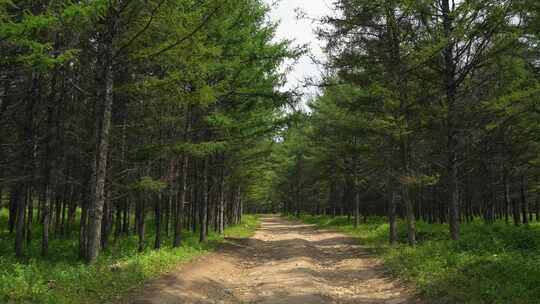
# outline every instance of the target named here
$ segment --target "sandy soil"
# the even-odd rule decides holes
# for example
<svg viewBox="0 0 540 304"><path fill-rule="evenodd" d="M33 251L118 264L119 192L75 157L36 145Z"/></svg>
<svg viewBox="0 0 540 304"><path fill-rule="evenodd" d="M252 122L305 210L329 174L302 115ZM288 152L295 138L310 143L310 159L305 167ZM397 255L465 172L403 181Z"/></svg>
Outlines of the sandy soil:
<svg viewBox="0 0 540 304"><path fill-rule="evenodd" d="M182 267L177 271L167 275L144 286L140 292L130 295L122 303L137 304L160 304L185 303L210 304L247 303L282 304L335 303L371 303L392 304L417 303L410 293L397 282L385 276L379 262L368 254L354 239L339 233L316 229L310 225L290 222L278 217L265 217L255 235L249 239L233 239L219 251Z"/></svg>

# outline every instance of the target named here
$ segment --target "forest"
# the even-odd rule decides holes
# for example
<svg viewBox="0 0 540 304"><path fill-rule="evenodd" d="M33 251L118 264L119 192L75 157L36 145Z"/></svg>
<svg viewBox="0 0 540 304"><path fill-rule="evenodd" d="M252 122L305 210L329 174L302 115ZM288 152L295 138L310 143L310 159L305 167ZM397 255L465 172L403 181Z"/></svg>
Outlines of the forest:
<svg viewBox="0 0 540 304"><path fill-rule="evenodd" d="M0 222L0 300L58 303L62 299L48 293L52 286L74 280L85 280L76 268L81 260L88 264L105 265L141 252L164 247L171 256L171 248L195 246L223 233L226 227L241 223L244 190L251 184L259 162L269 151L274 133L287 120L283 108L292 99L289 93L277 91L283 80L280 63L286 59L293 59L301 53L287 42L274 40L275 25L266 21L268 7L260 1L250 0L211 1L185 0L133 1L129 0L97 1L0 1ZM103 275L98 269L86 268L80 271L96 272L92 276ZM67 270L71 277L57 273ZM112 281L103 281L103 288ZM98 284L97 277L90 282Z"/></svg>
<svg viewBox="0 0 540 304"><path fill-rule="evenodd" d="M398 216L407 221L407 242L413 246L417 241L415 224L418 219L431 223L448 223L450 239L459 240L460 224L480 218L487 224L502 220L517 226L540 220L539 172L540 106L538 101L539 85L539 4L534 1L425 1L337 1L340 18L329 17L323 20L329 26L319 29L319 37L325 40L329 61L322 94L308 103L309 113L299 113L295 124L283 133L283 144L275 153L276 158L282 157L288 162L275 171L279 178L267 180L277 189L270 201L283 202L283 213L346 214L354 217L354 224L359 225L361 215L388 215L391 228L389 238L391 243L396 241L395 229Z"/></svg>
<svg viewBox="0 0 540 304"><path fill-rule="evenodd" d="M378 246L389 268L399 275L413 281L424 292L436 295L451 294L450 303L539 303L540 247L540 48L540 1L446 1L386 1L334 0L336 14L322 19L317 34L324 43L328 59L320 96L308 101L308 112L300 113L290 128L284 131L282 143L273 151L273 157L280 165L268 169L264 185L275 190L258 192L261 201L275 203L265 206L319 225L348 231Z"/></svg>
<svg viewBox="0 0 540 304"><path fill-rule="evenodd" d="M261 222L259 214L280 213L284 219L336 230L355 237L381 259L391 275L410 284L429 303L540 303L540 1L529 0L332 0L332 13L313 21L318 41L322 41L326 58L318 58L324 68L320 81L306 80L302 85L317 88L316 96L303 96L301 88L286 86L288 69L283 67L310 52L306 47L276 36L278 23L268 19L273 4L260 0L134 0L52 1L0 0L0 303L116 303L129 291L173 269L177 265L218 249L227 239L251 237Z"/></svg>

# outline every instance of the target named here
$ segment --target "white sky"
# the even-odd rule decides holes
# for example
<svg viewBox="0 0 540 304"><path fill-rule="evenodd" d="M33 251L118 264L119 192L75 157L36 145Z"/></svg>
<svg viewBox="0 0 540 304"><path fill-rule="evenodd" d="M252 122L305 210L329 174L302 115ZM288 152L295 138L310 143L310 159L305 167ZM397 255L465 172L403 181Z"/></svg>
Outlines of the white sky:
<svg viewBox="0 0 540 304"><path fill-rule="evenodd" d="M319 42L314 32L318 25L309 19L318 19L331 13L332 0L263 0L269 4L276 3L273 7L271 14L272 20L280 22L277 34L277 39L285 39L294 40L295 44L299 45L308 44L311 54L319 59L323 58L323 53L321 49L322 43ZM293 66L292 70L288 75L288 83L286 88L293 88L302 84L306 78L320 79L321 68L316 64L307 55L302 58ZM306 14L307 18L298 19L296 10L299 9ZM314 87L303 89L304 92L309 94L317 91Z"/></svg>

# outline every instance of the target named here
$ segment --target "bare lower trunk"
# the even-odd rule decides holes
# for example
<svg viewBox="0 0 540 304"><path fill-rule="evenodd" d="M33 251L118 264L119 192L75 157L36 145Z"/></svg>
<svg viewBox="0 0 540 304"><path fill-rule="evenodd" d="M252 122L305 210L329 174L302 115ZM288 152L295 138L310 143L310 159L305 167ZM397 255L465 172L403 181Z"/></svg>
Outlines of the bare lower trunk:
<svg viewBox="0 0 540 304"><path fill-rule="evenodd" d="M451 194L450 192L449 215L449 219L450 235L453 240L457 240L459 237L459 193L457 164L457 160L454 158L451 165L450 172L450 188Z"/></svg>
<svg viewBox="0 0 540 304"><path fill-rule="evenodd" d="M519 202L515 199L511 199L513 217L514 225L516 226L520 226L521 224L521 219Z"/></svg>
<svg viewBox="0 0 540 304"><path fill-rule="evenodd" d="M208 211L208 197L209 199L208 192L208 157L206 157L204 161L203 177L202 188L202 196L200 210L200 233L199 242L206 242L207 238L207 233Z"/></svg>
<svg viewBox="0 0 540 304"><path fill-rule="evenodd" d="M506 169L505 168L503 177L504 189L504 211L505 223L509 225L509 218L511 201L510 196L510 187L508 179L508 173Z"/></svg>
<svg viewBox="0 0 540 304"><path fill-rule="evenodd" d="M444 87L446 95L446 101L448 109L447 118L447 157L448 165L447 169L448 175L448 183L450 195L449 202L449 223L450 237L454 240L459 239L459 185L458 166L457 139L458 135L457 133L459 117L458 109L456 101L456 96L457 90L455 77L456 71L456 65L454 61L454 47L452 33L453 19L450 9L450 0L442 0L442 13L444 37L448 39L447 45L445 47L443 52L444 56Z"/></svg>
<svg viewBox="0 0 540 304"><path fill-rule="evenodd" d="M89 264L95 262L99 254L101 241L101 227L103 215L103 208L105 200L105 184L107 173L108 152L109 144L111 120L111 116L113 100L113 78L112 55L112 40L110 37L107 41L102 43L103 69L103 97L102 105L97 113L98 114L96 128L97 145L94 162L95 162L95 171L91 182L92 194L88 211L87 251L86 260Z"/></svg>
<svg viewBox="0 0 540 304"><path fill-rule="evenodd" d="M22 257L24 253L24 242L28 231L26 229L27 227L26 218L28 195L30 188L33 172L34 154L33 156L34 146L34 139L33 130L35 105L38 98L38 75L33 74L31 87L25 102L25 120L22 132L23 143L20 146L20 154L22 158L19 160L21 165L20 172L23 176L23 180L17 183L15 201L16 213L15 230L16 228L15 245L16 257Z"/></svg>
<svg viewBox="0 0 540 304"><path fill-rule="evenodd" d="M17 188L16 186L11 189L9 205L9 215L8 224L9 234L13 234L14 230L15 230L17 215L17 208L18 204L17 199Z"/></svg>
<svg viewBox="0 0 540 304"><path fill-rule="evenodd" d="M87 247L87 241L86 234L88 226L87 224L88 222L88 205L89 203L87 198L85 197L81 203L81 213L79 229L79 256L82 260L86 257Z"/></svg>
<svg viewBox="0 0 540 304"><path fill-rule="evenodd" d="M402 194L403 202L405 206L406 212L407 227L408 241L409 246L415 246L416 242L416 219L414 210L414 206L410 196L410 190L407 184L402 186L403 189Z"/></svg>
<svg viewBox="0 0 540 304"><path fill-rule="evenodd" d="M388 210L389 226L389 242L392 246L393 245L397 243L397 217L396 213L397 201L397 194L393 191L392 194L391 198L389 202Z"/></svg>
<svg viewBox="0 0 540 304"><path fill-rule="evenodd" d="M20 184L16 186L15 198L15 202L17 207L16 212L17 214L15 226L16 227L15 246L15 252L17 257L23 257L24 253L25 226L26 212L26 199L24 195L25 189L24 184Z"/></svg>
<svg viewBox="0 0 540 304"><path fill-rule="evenodd" d="M111 203L109 199L108 195L106 195L103 208L103 217L101 223L101 239L100 243L101 249L105 249L106 248L108 244L108 240L109 232L111 224Z"/></svg>
<svg viewBox="0 0 540 304"><path fill-rule="evenodd" d="M354 228L358 228L358 227L360 223L360 194L357 188L358 187L355 187L354 192Z"/></svg>
<svg viewBox="0 0 540 304"><path fill-rule="evenodd" d="M42 200L42 215L43 221L42 234L41 256L46 256L48 255L49 243L50 215L49 202L50 195L48 192L48 188L50 187L46 187L46 188L43 199Z"/></svg>
<svg viewBox="0 0 540 304"><path fill-rule="evenodd" d="M175 221L175 226L174 239L173 246L176 247L180 246L181 242L181 238L183 222L185 201L186 195L187 171L187 155L182 155L180 163L180 170L179 179L180 177L179 185L177 203Z"/></svg>
<svg viewBox="0 0 540 304"><path fill-rule="evenodd" d="M117 204L116 206L115 213L115 218L114 237L114 242L116 242L119 238L122 232L122 205L126 204L126 202L124 199L121 204Z"/></svg>
<svg viewBox="0 0 540 304"><path fill-rule="evenodd" d="M138 210L136 211L137 215L137 224L138 244L138 251L140 252L144 251L145 245L145 206L146 194L143 194L142 201L137 202Z"/></svg>
<svg viewBox="0 0 540 304"><path fill-rule="evenodd" d="M540 193L537 192L536 195L535 212L536 210L536 220L537 222L540 221Z"/></svg>
<svg viewBox="0 0 540 304"><path fill-rule="evenodd" d="M529 204L526 195L526 185L525 176L522 176L520 187L521 204L522 210L522 218L523 224L528 225L529 223Z"/></svg>
<svg viewBox="0 0 540 304"><path fill-rule="evenodd" d="M28 247L30 247L31 242L32 238L32 233L33 213L33 208L32 191L30 187L28 187L26 191L26 195L25 198L27 207L27 211L26 228L25 226L26 232L26 242Z"/></svg>
<svg viewBox="0 0 540 304"><path fill-rule="evenodd" d="M221 236L224 232L224 221L225 201L225 184L223 174L222 172L222 175L220 183L220 187L219 200L218 205L219 203L218 210L218 232Z"/></svg>
<svg viewBox="0 0 540 304"><path fill-rule="evenodd" d="M159 196L155 202L155 223L156 227L155 236L154 249L160 249L161 247L161 243L162 223L162 198L160 194Z"/></svg>

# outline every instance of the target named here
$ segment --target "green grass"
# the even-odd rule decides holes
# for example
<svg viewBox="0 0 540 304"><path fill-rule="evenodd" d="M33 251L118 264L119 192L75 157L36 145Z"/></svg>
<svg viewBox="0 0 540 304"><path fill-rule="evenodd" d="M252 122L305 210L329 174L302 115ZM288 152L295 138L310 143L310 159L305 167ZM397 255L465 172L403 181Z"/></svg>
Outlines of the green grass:
<svg viewBox="0 0 540 304"><path fill-rule="evenodd" d="M137 238L133 236L124 238L113 244L102 254L95 265L87 265L77 259L77 234L74 226L69 238L50 240L50 257L46 259L39 258L39 234L35 233L35 240L29 249L28 260L21 262L13 256L13 236L8 235L6 228L6 218L5 213L0 213L0 303L52 303L56 304L79 303L113 303L127 292L149 280L172 270L179 264L184 263L214 250L225 238L212 233L207 244L199 245L197 234L185 233L182 248L171 248L169 238L164 238L164 247L158 251L152 249L152 229L148 229L147 242L148 249L141 253L137 253ZM246 215L241 224L226 229L225 233L226 237L249 237L259 224L257 216Z"/></svg>
<svg viewBox="0 0 540 304"><path fill-rule="evenodd" d="M480 221L461 225L461 238L456 243L448 239L448 225L418 223L418 245L412 248L402 244L392 247L387 244L388 225L384 218L371 218L355 230L345 217L306 216L301 216L301 221L344 232L359 238L360 242L372 249L384 262L388 270L396 276L411 283L431 303L540 303L540 224L535 223L527 227L516 227L502 223L487 226ZM404 223L400 223L398 228L400 243L406 243L406 229Z"/></svg>

